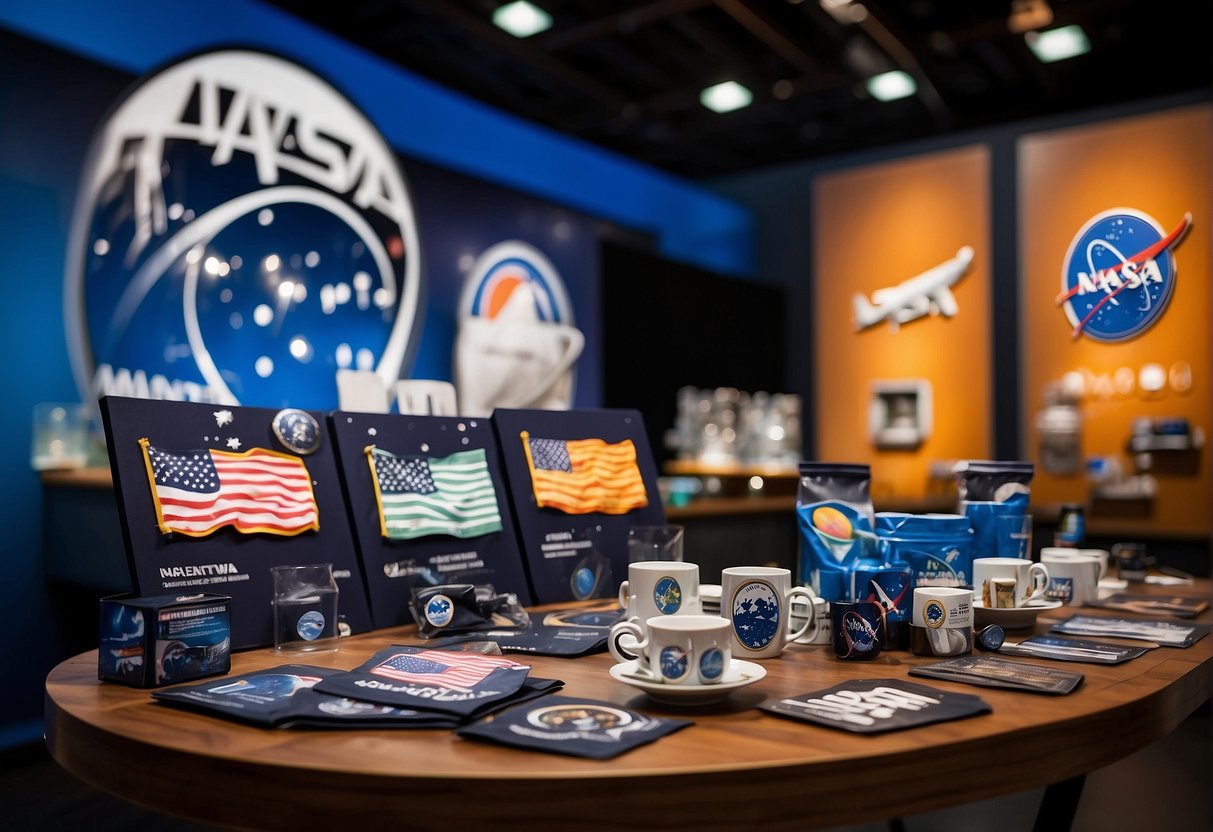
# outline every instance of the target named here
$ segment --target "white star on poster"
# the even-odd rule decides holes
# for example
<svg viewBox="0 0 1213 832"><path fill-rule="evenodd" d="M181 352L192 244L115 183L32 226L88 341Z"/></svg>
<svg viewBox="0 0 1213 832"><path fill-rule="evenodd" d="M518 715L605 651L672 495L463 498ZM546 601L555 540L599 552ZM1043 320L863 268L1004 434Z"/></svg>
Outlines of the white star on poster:
<svg viewBox="0 0 1213 832"><path fill-rule="evenodd" d="M229 410L225 409L220 411L214 412L214 416L218 427L222 427L231 424L233 420L233 413Z"/></svg>
<svg viewBox="0 0 1213 832"><path fill-rule="evenodd" d="M241 440L237 437L230 437L226 442L227 447L233 450L238 450L241 446Z"/></svg>

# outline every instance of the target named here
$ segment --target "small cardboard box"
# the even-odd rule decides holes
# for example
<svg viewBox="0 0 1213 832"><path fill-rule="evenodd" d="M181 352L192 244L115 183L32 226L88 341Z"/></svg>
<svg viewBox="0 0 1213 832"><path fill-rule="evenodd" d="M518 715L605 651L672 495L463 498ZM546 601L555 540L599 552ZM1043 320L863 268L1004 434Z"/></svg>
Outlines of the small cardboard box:
<svg viewBox="0 0 1213 832"><path fill-rule="evenodd" d="M208 594L144 597L115 596L101 600L98 679L139 687L156 687L224 673L230 671L231 629L231 597Z"/></svg>

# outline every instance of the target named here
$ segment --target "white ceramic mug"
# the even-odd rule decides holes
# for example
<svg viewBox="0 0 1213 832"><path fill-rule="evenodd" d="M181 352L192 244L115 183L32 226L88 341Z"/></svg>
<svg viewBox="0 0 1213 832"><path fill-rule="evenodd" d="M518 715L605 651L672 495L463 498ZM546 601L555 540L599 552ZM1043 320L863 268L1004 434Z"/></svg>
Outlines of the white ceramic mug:
<svg viewBox="0 0 1213 832"><path fill-rule="evenodd" d="M973 640L973 590L951 587L918 587L914 591L910 633L912 653L925 656L956 656L971 652Z"/></svg>
<svg viewBox="0 0 1213 832"><path fill-rule="evenodd" d="M731 622L734 654L746 659L774 657L780 655L786 643L803 637L817 626L816 616L806 617L804 625L791 632L791 599L801 597L806 604L812 605L813 593L805 587L792 586L790 570L778 567L741 566L725 568L722 572L721 614Z"/></svg>
<svg viewBox="0 0 1213 832"><path fill-rule="evenodd" d="M1015 581L1014 607L1022 607L1031 602L1044 600L1049 580L1049 569L1042 564L1019 558L986 557L973 560L973 573L974 593L981 598L983 606L989 607L996 606L993 602L993 591L989 582L994 579L1010 578Z"/></svg>
<svg viewBox="0 0 1213 832"><path fill-rule="evenodd" d="M1098 558L1083 555L1075 550L1050 547L1042 550L1042 561L1049 568L1050 580L1047 595L1050 599L1073 605L1084 605L1097 599L1101 565Z"/></svg>
<svg viewBox="0 0 1213 832"><path fill-rule="evenodd" d="M617 662L631 661L630 655L637 656L635 674L664 684L687 685L707 685L720 683L731 662L731 629L728 621L718 616L694 615L655 616L645 620L643 629L639 621L625 621L614 625L607 645Z"/></svg>
<svg viewBox="0 0 1213 832"><path fill-rule="evenodd" d="M698 614L702 612L699 588L700 571L698 564L676 561L636 561L628 565L628 579L621 583L619 591L619 604L625 608L627 617L637 619L642 622L654 616Z"/></svg>

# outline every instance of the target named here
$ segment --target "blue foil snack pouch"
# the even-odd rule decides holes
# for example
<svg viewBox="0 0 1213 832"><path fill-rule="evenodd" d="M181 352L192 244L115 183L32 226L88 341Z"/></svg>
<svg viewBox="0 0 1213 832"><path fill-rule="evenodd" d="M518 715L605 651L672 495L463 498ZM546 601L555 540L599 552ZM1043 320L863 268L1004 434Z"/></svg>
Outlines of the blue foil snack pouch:
<svg viewBox="0 0 1213 832"><path fill-rule="evenodd" d="M999 517L1024 517L1028 511L1031 481L1034 474L1034 464L1027 461L998 461L962 460L957 463L953 470L957 480L959 496L959 513L967 517L973 529L973 552L976 557L999 556L1018 556L1020 550L1013 540L1000 540Z"/></svg>
<svg viewBox="0 0 1213 832"><path fill-rule="evenodd" d="M910 596L916 586L942 586L968 588L972 586L972 564L974 556L974 537L969 518L954 514L924 514L920 515L892 512L882 512L875 515L876 530L883 554L888 562L907 564L910 570Z"/></svg>
<svg viewBox="0 0 1213 832"><path fill-rule="evenodd" d="M804 462L799 465L800 476L796 507L800 541L798 583L813 587L814 593L828 601L847 600L850 592L850 574L860 559L877 557L876 538L873 529L873 508L870 495L870 466L863 464L840 464Z"/></svg>

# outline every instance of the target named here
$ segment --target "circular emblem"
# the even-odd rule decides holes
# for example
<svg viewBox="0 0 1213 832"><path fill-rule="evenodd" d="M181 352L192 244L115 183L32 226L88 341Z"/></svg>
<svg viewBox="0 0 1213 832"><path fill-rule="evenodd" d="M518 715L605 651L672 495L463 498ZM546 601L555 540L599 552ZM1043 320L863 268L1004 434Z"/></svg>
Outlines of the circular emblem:
<svg viewBox="0 0 1213 832"><path fill-rule="evenodd" d="M386 386L401 376L421 334L416 322L421 291L420 246L411 200L395 154L368 118L330 84L298 64L267 53L224 48L187 58L142 79L98 127L86 160L69 237L66 276L69 351L78 388L89 399L93 392L234 404L285 405L327 409L338 405L336 372L343 369L374 371Z"/></svg>
<svg viewBox="0 0 1213 832"><path fill-rule="evenodd" d="M589 566L583 566L574 570L570 579L571 586L574 597L578 600L584 600L592 597L597 583L594 572Z"/></svg>
<svg viewBox="0 0 1213 832"><path fill-rule="evenodd" d="M660 614L669 615L677 613L681 606L682 600L681 588L677 580L670 576L664 576L655 583L653 598L656 608Z"/></svg>
<svg viewBox="0 0 1213 832"><path fill-rule="evenodd" d="M321 612L313 610L305 613L298 619L296 629L299 636L306 641L312 641L318 638L324 632L325 626L325 617Z"/></svg>
<svg viewBox="0 0 1213 832"><path fill-rule="evenodd" d="M317 420L308 412L297 409L284 409L277 413L272 422L272 429L279 442L289 450L300 455L308 455L316 451L320 445L320 429Z"/></svg>
<svg viewBox="0 0 1213 832"><path fill-rule="evenodd" d="M493 245L479 256L471 269L461 295L459 306L461 316L476 316L495 318L506 305L516 291L528 291L534 301L534 315L537 320L556 323L573 324L573 313L563 282L554 266L543 253L529 244L516 240L510 240Z"/></svg>
<svg viewBox="0 0 1213 832"><path fill-rule="evenodd" d="M842 623L849 654L869 652L876 646L876 631L872 624L860 614L854 611L847 611L842 618Z"/></svg>
<svg viewBox="0 0 1213 832"><path fill-rule="evenodd" d="M739 643L744 647L751 650L761 650L771 644L779 630L782 622L779 596L771 585L762 581L752 581L743 584L735 591L732 601L732 620L734 633Z"/></svg>
<svg viewBox="0 0 1213 832"><path fill-rule="evenodd" d="M702 680L712 682L721 678L725 668L723 651L714 647L708 649L702 654L699 664L699 673Z"/></svg>
<svg viewBox="0 0 1213 832"><path fill-rule="evenodd" d="M454 606L451 600L446 595L437 594L427 600L424 610L425 618L432 626L440 628L449 624L453 617Z"/></svg>
<svg viewBox="0 0 1213 832"><path fill-rule="evenodd" d="M1070 243L1062 268L1061 285L1064 312L1072 327L1093 339L1106 342L1122 341L1138 335L1154 324L1163 313L1173 293L1176 270L1174 256L1170 248L1183 232L1170 235L1149 215L1132 209L1118 208L1098 214L1087 221Z"/></svg>
<svg viewBox="0 0 1213 832"><path fill-rule="evenodd" d="M947 612L945 607L942 602L936 599L930 599L924 604L923 611L923 618L926 626L932 629L938 629L947 621Z"/></svg>
<svg viewBox="0 0 1213 832"><path fill-rule="evenodd" d="M362 716L385 715L393 713L395 709L387 706L346 698L329 697L325 696L317 705L318 709L325 713L336 716Z"/></svg>
<svg viewBox="0 0 1213 832"><path fill-rule="evenodd" d="M687 673L689 666L689 654L679 646L668 646L662 649L659 660L660 669L663 677L672 680L682 679Z"/></svg>
<svg viewBox="0 0 1213 832"><path fill-rule="evenodd" d="M565 730L572 729L595 732L619 728L634 722L632 715L624 710L594 704L565 704L537 708L527 713L527 722L537 728L552 730Z"/></svg>

